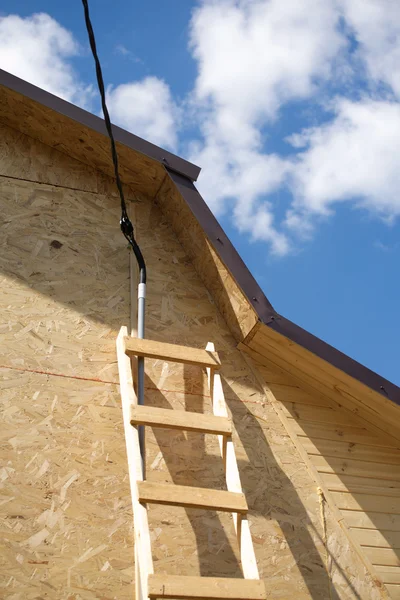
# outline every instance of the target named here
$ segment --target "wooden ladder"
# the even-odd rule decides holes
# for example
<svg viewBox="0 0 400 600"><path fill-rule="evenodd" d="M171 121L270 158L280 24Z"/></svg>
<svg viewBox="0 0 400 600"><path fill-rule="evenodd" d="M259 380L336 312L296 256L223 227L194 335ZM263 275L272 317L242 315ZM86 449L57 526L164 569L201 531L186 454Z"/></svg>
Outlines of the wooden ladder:
<svg viewBox="0 0 400 600"><path fill-rule="evenodd" d="M228 416L219 370L222 364L211 342L205 350L129 337L126 327L122 327L117 338L117 353L123 416L134 520L136 579L135 583L137 600L164 598L176 599L259 600L266 598L265 586L259 575L247 517L248 506L241 485L232 437L232 426ZM151 503L207 509L232 513L239 546L244 579L158 575L154 573L146 505ZM217 435L225 470L227 491L148 482L143 480L139 444L138 425L195 431ZM138 405L132 377L131 357L140 356L193 365L207 369L208 379L214 414L209 415Z"/></svg>

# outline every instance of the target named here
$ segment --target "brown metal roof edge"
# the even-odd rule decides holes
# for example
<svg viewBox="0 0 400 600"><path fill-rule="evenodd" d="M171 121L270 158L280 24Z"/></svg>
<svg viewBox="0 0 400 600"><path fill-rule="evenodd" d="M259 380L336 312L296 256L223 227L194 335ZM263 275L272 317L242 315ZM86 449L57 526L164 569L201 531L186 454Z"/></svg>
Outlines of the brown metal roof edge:
<svg viewBox="0 0 400 600"><path fill-rule="evenodd" d="M284 317L277 314L270 318L266 325L275 331L283 335L291 340L347 374L390 400L400 406L400 388L381 376L332 346Z"/></svg>
<svg viewBox="0 0 400 600"><path fill-rule="evenodd" d="M254 278L193 183L186 178L171 172L170 174L172 179L213 246L247 298L261 322L347 374L400 406L400 388L343 353L314 335L277 313Z"/></svg>
<svg viewBox="0 0 400 600"><path fill-rule="evenodd" d="M103 119L44 90L1 69L0 70L0 85L10 89L29 98L34 101L103 135L107 135L105 124ZM172 170L182 174L192 181L196 181L201 169L188 161L141 138L113 124L113 132L116 141L167 166Z"/></svg>
<svg viewBox="0 0 400 600"><path fill-rule="evenodd" d="M171 178L212 244L217 253L240 287L260 319L266 323L272 316L277 314L226 234L193 183L186 178L176 173L169 172Z"/></svg>

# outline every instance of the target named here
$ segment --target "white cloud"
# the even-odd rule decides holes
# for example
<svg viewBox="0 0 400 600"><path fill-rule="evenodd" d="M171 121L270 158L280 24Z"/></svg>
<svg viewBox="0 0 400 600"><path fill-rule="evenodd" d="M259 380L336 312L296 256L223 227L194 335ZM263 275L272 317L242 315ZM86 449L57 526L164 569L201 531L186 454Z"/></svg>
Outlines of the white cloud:
<svg viewBox="0 0 400 600"><path fill-rule="evenodd" d="M397 193L400 181L396 161L400 148L400 15L398 0L283 0L202 0L193 13L190 25L190 50L197 66L196 82L185 105L179 109L166 82L153 76L108 88L108 101L113 121L136 134L175 151L180 150L177 137L183 117L198 129L196 139L188 143L188 157L203 168L198 187L216 214L228 216L239 231L254 241L265 241L275 254L283 255L290 251L294 237L310 238L318 216L328 218L338 201L361 206L389 221L400 215ZM0 66L35 84L75 103L90 106L93 90L82 82L72 66L71 59L79 55L80 49L72 34L46 13L24 18L14 15L0 17ZM290 141L297 152L289 157L280 155L272 150L275 139L268 139L271 125L279 120L283 106L305 100L322 104L326 107L333 112L331 120L290 136ZM289 184L292 196L284 218L278 218L284 209L276 201ZM328 94L330 84L343 95L332 102ZM123 44L114 51L137 61ZM351 47L349 33L356 42Z"/></svg>
<svg viewBox="0 0 400 600"><path fill-rule="evenodd" d="M332 206L335 202L349 201L355 205L363 207L389 220L400 215L400 171L399 167L400 145L400 103L367 99L357 102L343 99L337 100L335 108L335 118L330 122L322 126L308 129L291 138L296 147L305 146L305 151L299 155L292 172L292 187L295 198L294 208L288 215L289 220L288 225L293 228L301 227L303 217L306 224L310 214L329 214Z"/></svg>
<svg viewBox="0 0 400 600"><path fill-rule="evenodd" d="M198 64L198 75L191 101L199 112L199 125L203 139L192 151L190 158L202 166L199 187L217 215L228 211L239 231L250 233L251 239L268 241L273 252L280 254L288 252L290 245L285 233L278 231L274 219L274 206L264 198L283 183L287 170L287 160L263 152L264 128L278 116L280 107L288 101L306 98L316 93L318 82L330 77L335 59L346 46L346 41L337 29L339 14L332 2L285 0L240 1L228 0L222 2L206 1L194 12L191 24L190 48Z"/></svg>
<svg viewBox="0 0 400 600"><path fill-rule="evenodd" d="M110 87L107 92L107 103L113 122L127 129L133 133L154 143L168 148L175 149L177 145L177 125L179 117L179 111L171 96L170 90L167 84L156 77L148 77L140 81L120 85L114 88Z"/></svg>
<svg viewBox="0 0 400 600"><path fill-rule="evenodd" d="M25 18L15 15L0 17L0 67L60 97L89 109L94 93L93 88L83 84L78 75L71 65L71 59L80 55L80 48L72 33L63 27L48 14L40 13ZM148 77L144 80L109 88L108 99L111 114L116 122L136 134L156 143L174 149L177 143L176 130L178 111L172 99L168 86L162 81L154 77ZM132 56L125 47L121 45L116 48L121 53Z"/></svg>
<svg viewBox="0 0 400 600"><path fill-rule="evenodd" d="M265 155L247 148L243 148L233 151L228 146L208 137L206 145L201 144L192 147L191 159L202 167L202 175L198 183L201 192L216 216L222 216L228 213L239 231L250 236L251 241L263 241L268 242L274 254L283 255L289 251L289 242L285 234L278 232L275 228L272 205L260 197L261 193L265 194L272 193L280 186L285 176L287 167L286 162L275 155Z"/></svg>
<svg viewBox="0 0 400 600"><path fill-rule="evenodd" d="M72 34L47 14L41 13L24 18L14 15L0 17L0 67L9 72L69 101L82 105L86 105L91 94L91 88L82 84L68 61L72 57L79 55L79 47Z"/></svg>
<svg viewBox="0 0 400 600"><path fill-rule="evenodd" d="M199 71L195 87L195 97L198 102L211 102L216 112L215 120L221 135L235 146L238 141L251 145L260 137L252 127L262 125L265 120L275 117L282 103L293 99L306 98L314 92L317 78L327 78L331 72L332 61L344 44L344 38L337 30L339 15L332 2L316 2L312 0L267 0L237 2L233 1L205 2L194 13L191 25L191 49L198 63Z"/></svg>
<svg viewBox="0 0 400 600"><path fill-rule="evenodd" d="M376 83L380 82L388 85L395 94L400 98L400 6L398 0L339 0L347 24L352 31L358 44L357 55L365 65L368 77Z"/></svg>

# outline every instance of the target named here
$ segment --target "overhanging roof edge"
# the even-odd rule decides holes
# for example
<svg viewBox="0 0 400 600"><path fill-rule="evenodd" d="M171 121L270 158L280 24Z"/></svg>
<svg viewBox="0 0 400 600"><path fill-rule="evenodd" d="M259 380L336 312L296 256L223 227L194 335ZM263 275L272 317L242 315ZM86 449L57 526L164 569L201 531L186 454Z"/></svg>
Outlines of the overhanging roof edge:
<svg viewBox="0 0 400 600"><path fill-rule="evenodd" d="M193 183L178 174L170 173L172 179L212 244L214 248L232 275L256 313L260 322L299 345L393 402L400 406L400 388L381 376L319 338L277 313L269 301L253 276Z"/></svg>

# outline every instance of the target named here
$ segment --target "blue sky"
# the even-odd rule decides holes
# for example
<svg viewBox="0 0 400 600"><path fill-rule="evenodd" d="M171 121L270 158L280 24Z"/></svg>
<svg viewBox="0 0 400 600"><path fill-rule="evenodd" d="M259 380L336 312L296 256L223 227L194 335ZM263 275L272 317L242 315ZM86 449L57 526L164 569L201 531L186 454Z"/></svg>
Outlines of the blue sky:
<svg viewBox="0 0 400 600"><path fill-rule="evenodd" d="M243 0L148 2L91 0L91 12L108 92L109 106L114 122L189 159L203 168L197 185L277 311L399 385L398 363L400 231L400 11L397 0L326 0L318 4L310 0ZM3 0L0 15L0 66L98 114L99 105L92 58L89 52L81 2Z"/></svg>

